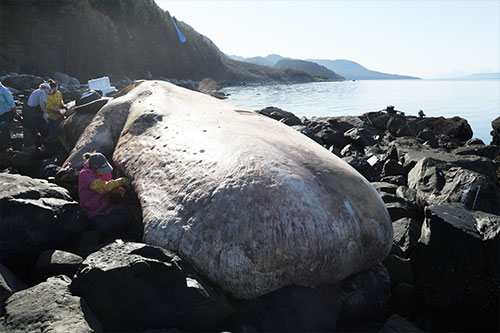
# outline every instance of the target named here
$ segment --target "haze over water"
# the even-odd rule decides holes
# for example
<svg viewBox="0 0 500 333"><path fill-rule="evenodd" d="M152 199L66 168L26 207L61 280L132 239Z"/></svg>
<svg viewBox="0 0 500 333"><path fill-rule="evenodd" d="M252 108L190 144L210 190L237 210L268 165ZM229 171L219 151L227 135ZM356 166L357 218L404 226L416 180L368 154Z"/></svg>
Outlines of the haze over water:
<svg viewBox="0 0 500 333"><path fill-rule="evenodd" d="M396 110L403 111L407 115L416 115L421 108L428 117L443 117L447 118L458 116L466 119L473 129L473 136L481 139L488 145L491 141L491 121L500 115L500 80L366 80L360 81L325 82L255 86L228 87L221 90L230 95L227 101L237 107L249 110L258 110L270 106L274 106L293 113L298 117L360 115L366 112L375 111L383 109L388 105L394 105Z"/></svg>

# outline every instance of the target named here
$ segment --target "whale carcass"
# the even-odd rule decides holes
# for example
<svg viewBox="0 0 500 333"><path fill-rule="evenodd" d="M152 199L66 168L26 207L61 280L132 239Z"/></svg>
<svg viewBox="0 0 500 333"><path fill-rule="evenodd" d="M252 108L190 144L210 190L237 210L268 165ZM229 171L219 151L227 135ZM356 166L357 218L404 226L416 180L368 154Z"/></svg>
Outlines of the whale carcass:
<svg viewBox="0 0 500 333"><path fill-rule="evenodd" d="M115 99L102 108L82 135L65 164L66 168L79 167L83 152L96 149L113 155L113 161L131 180L140 201L143 217L145 243L160 246L176 252L224 290L240 298L252 298L289 285L310 286L337 282L352 274L370 267L384 259L391 248L393 233L390 217L378 193L358 172L326 149L287 126L270 118L242 110L212 97L160 81L145 81L123 96Z"/></svg>

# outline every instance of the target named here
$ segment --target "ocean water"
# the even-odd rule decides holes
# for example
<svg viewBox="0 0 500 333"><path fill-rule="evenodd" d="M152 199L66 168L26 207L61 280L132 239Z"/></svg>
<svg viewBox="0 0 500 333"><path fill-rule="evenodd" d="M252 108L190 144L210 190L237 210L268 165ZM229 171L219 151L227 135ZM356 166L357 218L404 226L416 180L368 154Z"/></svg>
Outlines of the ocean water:
<svg viewBox="0 0 500 333"><path fill-rule="evenodd" d="M474 137L480 138L488 145L491 141L491 122L500 115L500 80L368 80L364 81L319 82L300 84L288 84L253 86L226 87L222 91L230 95L226 101L242 109L251 110L258 110L270 106L274 106L293 113L298 117L356 115L360 115L366 112L381 110L390 105L394 105L396 110L403 111L407 115L415 115L422 109L427 116L437 117L442 116L447 118L455 116L459 116L466 119L472 128Z"/></svg>

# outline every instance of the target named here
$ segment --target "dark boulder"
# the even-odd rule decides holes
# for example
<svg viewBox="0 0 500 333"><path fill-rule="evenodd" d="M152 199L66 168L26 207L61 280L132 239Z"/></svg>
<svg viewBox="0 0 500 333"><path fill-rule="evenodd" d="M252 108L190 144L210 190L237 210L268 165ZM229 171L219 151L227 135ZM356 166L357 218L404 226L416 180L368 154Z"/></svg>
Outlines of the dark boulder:
<svg viewBox="0 0 500 333"><path fill-rule="evenodd" d="M406 199L408 201L415 203L417 198L417 195L416 190L410 188L406 186L399 186L396 190L396 196Z"/></svg>
<svg viewBox="0 0 500 333"><path fill-rule="evenodd" d="M364 155L367 155L365 156L370 157L376 155L383 155L387 157L388 158L392 158L389 156L389 152L386 147L378 143L372 146L365 146L363 150Z"/></svg>
<svg viewBox="0 0 500 333"><path fill-rule="evenodd" d="M250 328L255 331L274 332L301 331L344 331L365 321L381 321L388 308L390 289L389 275L384 266L380 264L371 269L358 273L337 284L313 287L287 287L255 299L240 302L233 320L234 330L238 331Z"/></svg>
<svg viewBox="0 0 500 333"><path fill-rule="evenodd" d="M418 133L416 137L419 142L423 143L423 144L432 148L437 148L439 145L438 140L435 135L433 131L429 128L424 129Z"/></svg>
<svg viewBox="0 0 500 333"><path fill-rule="evenodd" d="M392 314L389 318L384 325L380 330L379 333L404 333L411 332L415 333L420 332L424 332L412 323L403 317L396 314Z"/></svg>
<svg viewBox="0 0 500 333"><path fill-rule="evenodd" d="M392 221L396 221L400 219L405 217L409 217L417 219L422 219L423 215L420 211L415 203L407 200L403 198L399 197L394 194L384 193L386 192L380 192L381 197L384 202L389 213L391 217Z"/></svg>
<svg viewBox="0 0 500 333"><path fill-rule="evenodd" d="M383 182L385 182L393 184L400 186L406 186L407 184L407 180L405 176L401 175L397 175L395 176L387 176L381 177L380 181Z"/></svg>
<svg viewBox="0 0 500 333"><path fill-rule="evenodd" d="M51 276L64 275L71 277L73 277L81 263L83 262L83 258L75 254L69 252L58 250L49 250L42 252L39 256L35 267L35 271L39 279L44 280Z"/></svg>
<svg viewBox="0 0 500 333"><path fill-rule="evenodd" d="M312 132L311 130L304 125L293 125L291 127L304 135L308 137L314 141L321 145L323 145L323 140Z"/></svg>
<svg viewBox="0 0 500 333"><path fill-rule="evenodd" d="M382 176L389 176L406 175L405 169L401 164L396 161L392 159L387 159L382 168Z"/></svg>
<svg viewBox="0 0 500 333"><path fill-rule="evenodd" d="M39 85L45 81L44 79L38 76L31 75L27 74L18 75L7 77L2 81L3 85L16 89L20 91L25 91L34 89L38 89Z"/></svg>
<svg viewBox="0 0 500 333"><path fill-rule="evenodd" d="M379 142L382 136L382 133L363 127L356 127L347 131L343 134L346 139L350 142L354 144L362 149L367 146L372 146Z"/></svg>
<svg viewBox="0 0 500 333"><path fill-rule="evenodd" d="M410 218L403 218L393 222L394 238L394 242L400 249L405 258L410 258L413 252L417 245L418 241L420 237L422 223L414 219Z"/></svg>
<svg viewBox="0 0 500 333"><path fill-rule="evenodd" d="M383 264L389 272L391 285L391 289L393 289L398 285L402 283L410 284L414 284L414 278L410 260L409 258L404 258L394 253L394 246L391 254L390 254L384 259Z"/></svg>
<svg viewBox="0 0 500 333"><path fill-rule="evenodd" d="M380 321L388 310L390 295L390 277L388 272L383 264L378 264L372 268L354 275L346 279L340 283L340 288L342 292L342 304L338 322L338 330L343 331L349 331L361 322Z"/></svg>
<svg viewBox="0 0 500 333"><path fill-rule="evenodd" d="M249 301L243 301L237 307L237 311L235 315L232 319L232 330L237 331L270 332L286 332L295 331L299 332L330 331L334 332L337 328L341 303L341 293L338 287L334 285L332 286L319 286L315 288L294 286L281 289L274 292Z"/></svg>
<svg viewBox="0 0 500 333"><path fill-rule="evenodd" d="M223 319L232 313L232 308L221 292L202 279L191 266L167 250L143 244L115 242L88 256L78 270L71 285L72 291L83 298L89 305L107 331L129 331L138 332L155 328L174 328L184 331L208 331Z"/></svg>
<svg viewBox="0 0 500 333"><path fill-rule="evenodd" d="M426 208L425 214L426 218L422 227L421 236L411 260L416 279L416 286L424 295L428 309L434 309L434 314L440 320L441 326L436 330L483 331L494 331L498 329L499 321L500 268L500 216L493 215L475 211L469 211L463 204L443 204Z"/></svg>
<svg viewBox="0 0 500 333"><path fill-rule="evenodd" d="M471 138L473 139L469 139L465 144L466 146L473 145L485 145L484 141L478 138Z"/></svg>
<svg viewBox="0 0 500 333"><path fill-rule="evenodd" d="M491 122L491 124L493 129L490 133L492 137L491 145L495 145L500 146L500 116Z"/></svg>
<svg viewBox="0 0 500 333"><path fill-rule="evenodd" d="M18 152L13 155L10 161L10 166L18 170L21 174L35 178L43 178L44 174L42 167L42 161L40 158L40 148L31 147L29 148Z"/></svg>
<svg viewBox="0 0 500 333"><path fill-rule="evenodd" d="M367 147L365 147L365 155L367 158L367 162L377 170L377 171L382 172L383 165L384 165L389 158L387 154L383 153L377 153L372 151L368 151Z"/></svg>
<svg viewBox="0 0 500 333"><path fill-rule="evenodd" d="M1 260L18 255L37 254L47 249L56 248L65 242L73 235L83 230L84 224L81 218L82 214L78 203L73 200L66 189L59 187L44 180L30 178L25 176L0 173L0 232L0 248Z"/></svg>
<svg viewBox="0 0 500 333"><path fill-rule="evenodd" d="M408 174L408 184L409 188L416 190L417 199L417 203L422 206L432 205L450 202L459 202L463 203L470 209L483 211L493 214L500 214L500 188L496 182L496 179L492 179L481 173L458 167L451 167L449 163L445 163L429 158L422 158Z"/></svg>
<svg viewBox="0 0 500 333"><path fill-rule="evenodd" d="M0 319L0 330L7 332L77 332L81 333L90 332L102 332L102 328L99 322L81 298L70 294L69 287L71 281L67 276L60 276L51 278L31 288L15 293L7 299L5 307L6 311L6 315Z"/></svg>
<svg viewBox="0 0 500 333"><path fill-rule="evenodd" d="M340 156L344 157L351 156L357 156L362 157L363 155L363 153L353 144L347 144L340 152Z"/></svg>
<svg viewBox="0 0 500 333"><path fill-rule="evenodd" d="M55 72L53 75L54 79L60 85L70 88L74 89L79 88L81 84L79 80L66 74L59 72Z"/></svg>
<svg viewBox="0 0 500 333"><path fill-rule="evenodd" d="M299 125L303 125L303 124L300 119L293 114L293 113L279 109L280 108L270 106L260 110L257 110L256 112L282 122L290 126Z"/></svg>
<svg viewBox="0 0 500 333"><path fill-rule="evenodd" d="M371 182L378 181L380 178L379 172L375 168L371 166L363 156L347 156L342 158L345 162L349 164L368 180Z"/></svg>
<svg viewBox="0 0 500 333"><path fill-rule="evenodd" d="M416 205L413 203L400 198L398 198L402 201L397 201L386 203L386 208L390 215L392 221L396 221L403 218L411 218L418 219L421 215Z"/></svg>
<svg viewBox="0 0 500 333"><path fill-rule="evenodd" d="M484 157L493 160L500 155L500 145L485 145L475 144L473 145L466 145L453 150L452 153L459 155L475 155Z"/></svg>
<svg viewBox="0 0 500 333"><path fill-rule="evenodd" d="M392 288L391 299L391 311L402 316L406 318L418 318L419 313L421 313L419 298L418 290L413 284L409 283L402 282L402 283L397 284ZM392 282L392 275L391 277L391 284Z"/></svg>
<svg viewBox="0 0 500 333"><path fill-rule="evenodd" d="M415 133L411 130L406 121L404 117L398 116L394 116L388 121L387 125L387 129L389 133L397 137L408 136L415 136Z"/></svg>
<svg viewBox="0 0 500 333"><path fill-rule="evenodd" d="M416 136L420 143L421 141L422 143L430 140L438 142L437 141L437 139L432 129L431 129L427 127L420 131Z"/></svg>
<svg viewBox="0 0 500 333"><path fill-rule="evenodd" d="M27 286L22 282L6 267L0 264L0 317L5 314L4 304L7 298L11 296L14 293L27 288Z"/></svg>
<svg viewBox="0 0 500 333"><path fill-rule="evenodd" d="M338 117L314 117L315 120L326 122L329 128L340 131L340 132L344 133L350 129L356 127L360 128L365 126L364 121L357 116L342 116Z"/></svg>
<svg viewBox="0 0 500 333"><path fill-rule="evenodd" d="M320 138L324 144L328 146L332 146L332 145L340 149L341 149L346 146L349 142L344 136L343 132L329 128L324 128L322 129L316 133L316 136Z"/></svg>
<svg viewBox="0 0 500 333"><path fill-rule="evenodd" d="M380 182L371 182L371 184L378 192L382 194L382 192L393 194L396 194L396 191L398 187L398 185L390 184L392 183Z"/></svg>
<svg viewBox="0 0 500 333"><path fill-rule="evenodd" d="M457 116L458 117L446 118L442 117L434 118L427 118L427 125L433 130L436 135L440 135L443 134L449 137L449 139L453 141L464 142L472 138L473 133L471 128L466 119L461 118Z"/></svg>
<svg viewBox="0 0 500 333"><path fill-rule="evenodd" d="M459 155L447 152L440 149L423 149L419 150L410 150L405 153L403 159L403 165L408 172L420 161L426 158L434 161L433 163L440 166L441 170L447 170L453 167L458 167L470 170L477 173L481 173L493 180L496 179L496 171L498 167L492 160L487 158L473 155Z"/></svg>
<svg viewBox="0 0 500 333"><path fill-rule="evenodd" d="M366 124L383 131L387 130L389 120L393 117L393 115L383 112L377 111L379 112L370 112L363 114L360 118L364 120Z"/></svg>

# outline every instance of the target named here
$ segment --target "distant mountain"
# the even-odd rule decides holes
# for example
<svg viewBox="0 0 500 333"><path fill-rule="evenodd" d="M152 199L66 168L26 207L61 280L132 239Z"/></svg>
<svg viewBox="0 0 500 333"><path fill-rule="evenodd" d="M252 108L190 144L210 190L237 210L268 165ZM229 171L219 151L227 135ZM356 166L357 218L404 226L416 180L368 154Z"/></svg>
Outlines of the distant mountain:
<svg viewBox="0 0 500 333"><path fill-rule="evenodd" d="M336 60L330 60L308 59L308 60L319 64L350 80L369 80L392 79L421 79L416 77L401 75L384 73L370 70L359 64L353 61L340 59Z"/></svg>
<svg viewBox="0 0 500 333"><path fill-rule="evenodd" d="M286 58L279 55L273 54L271 54L265 57L261 57L259 56L246 58L241 56L233 55L227 56L230 58L234 60L265 66L272 67L279 61L283 59L292 59L290 58Z"/></svg>
<svg viewBox="0 0 500 333"><path fill-rule="evenodd" d="M274 63L270 61L265 58L261 57L254 57L246 58L239 56L232 55L228 57L232 58L231 59L239 61L246 62L263 66L272 67L273 67Z"/></svg>
<svg viewBox="0 0 500 333"><path fill-rule="evenodd" d="M454 78L452 79L465 80L475 80L494 79L499 80L500 78L500 72L496 72L492 73L477 73L471 74L461 77Z"/></svg>
<svg viewBox="0 0 500 333"><path fill-rule="evenodd" d="M330 60L308 59L305 61L313 62L325 67L348 80L352 80L397 79L421 79L417 77L384 73L370 70L363 66L353 61L347 60ZM236 56L230 56L230 58L241 61L258 64L271 67L283 59L294 60L294 59L285 57L275 54L271 54L265 57L259 57L247 58Z"/></svg>
<svg viewBox="0 0 500 333"><path fill-rule="evenodd" d="M273 66L279 69L290 68L304 71L316 75L320 77L324 77L326 79L339 81L344 80L344 77L338 75L334 72L325 67L313 62L301 60L287 59L281 59Z"/></svg>
<svg viewBox="0 0 500 333"><path fill-rule="evenodd" d="M279 55L275 54L271 54L264 57L264 58L273 64L271 65L273 66L279 61L285 59L293 59L288 57L283 57Z"/></svg>

